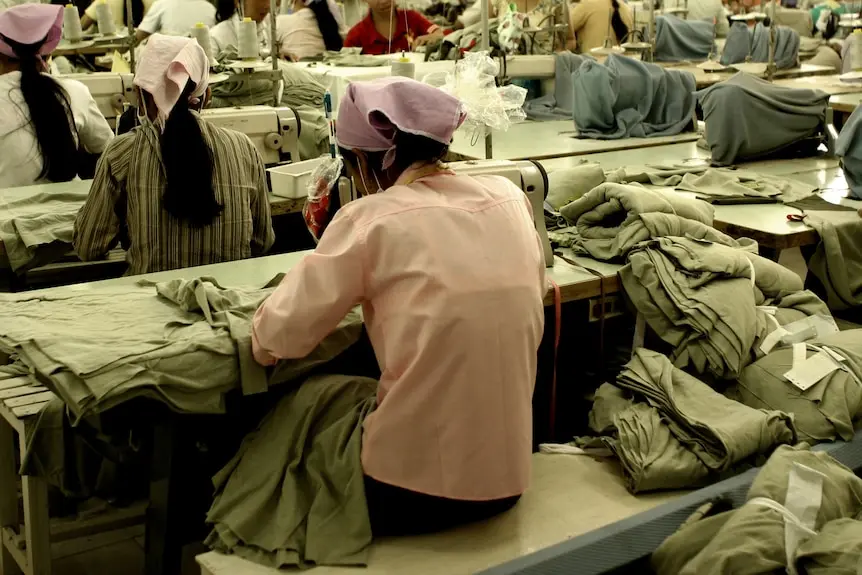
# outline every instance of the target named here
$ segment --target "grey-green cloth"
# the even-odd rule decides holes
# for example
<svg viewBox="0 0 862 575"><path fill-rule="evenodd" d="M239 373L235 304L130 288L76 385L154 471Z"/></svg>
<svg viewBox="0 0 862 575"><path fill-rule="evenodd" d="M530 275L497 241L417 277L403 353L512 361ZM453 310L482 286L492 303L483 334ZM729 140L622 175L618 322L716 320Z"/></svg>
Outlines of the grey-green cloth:
<svg viewBox="0 0 862 575"><path fill-rule="evenodd" d="M760 454L769 454L777 445L796 442L791 416L786 413L754 409L724 397L694 377L674 367L665 355L644 349L636 349L632 360L619 375L617 384L645 401L625 409L613 416L619 437L607 443L621 460L631 492L699 486L707 478L727 471L744 460ZM615 405L625 405L618 400Z"/></svg>
<svg viewBox="0 0 862 575"><path fill-rule="evenodd" d="M721 64L725 66L748 61L764 63L768 61L769 45L769 28L761 23L757 23L752 30L746 23L736 22L730 28L720 60ZM798 65L800 41L800 34L793 29L777 25L774 58L776 69L783 69L792 68Z"/></svg>
<svg viewBox="0 0 862 575"><path fill-rule="evenodd" d="M653 185L671 186L679 190L694 192L700 196L723 197L751 197L772 198L786 202L794 202L812 196L818 191L818 187L795 180L745 171L716 168L704 169L696 169L689 173L669 174L662 172L646 174Z"/></svg>
<svg viewBox="0 0 862 575"><path fill-rule="evenodd" d="M580 138L604 139L639 138L675 135L684 131L693 121L696 101L694 95L696 84L694 75L687 71L670 69L611 53L603 64L585 60L572 75L573 88L573 115L575 124Z"/></svg>
<svg viewBox="0 0 862 575"><path fill-rule="evenodd" d="M858 105L842 128L836 143L835 155L840 158L843 171L849 187L851 199L862 199L862 107Z"/></svg>
<svg viewBox="0 0 862 575"><path fill-rule="evenodd" d="M372 535L364 489L364 478L360 458L363 419L374 409L377 383L371 379L339 375L323 375L310 378L280 401L255 432L247 437L236 456L214 479L216 497L206 519L215 526L206 543L218 551L229 553L272 567L327 565L366 565Z"/></svg>
<svg viewBox="0 0 862 575"><path fill-rule="evenodd" d="M689 237L661 237L635 247L629 254L629 263L619 271L623 287L630 301L657 335L674 348L673 361L679 367L690 365L698 373L708 372L720 378L735 379L755 357L756 346L773 330L773 323L761 306L777 306L775 318L782 325L815 314L830 315L827 306L813 294L803 290L802 280L792 271L733 243L725 245Z"/></svg>
<svg viewBox="0 0 862 575"><path fill-rule="evenodd" d="M54 243L71 246L74 221L89 192L89 187L71 183L64 191L36 193L32 195L24 195L2 202L0 216L0 239L3 243L12 271L23 271L32 266L36 261L38 250Z"/></svg>
<svg viewBox="0 0 862 575"><path fill-rule="evenodd" d="M556 210L578 199L605 181L605 175L600 165L595 163L591 163L553 171L548 174L548 193L546 202Z"/></svg>
<svg viewBox="0 0 862 575"><path fill-rule="evenodd" d="M637 243L660 236L692 234L702 238L731 240L711 227L715 208L703 201L686 198L672 191L649 190L640 186L611 183L603 183L585 194L580 198L560 208L561 215L571 224L577 227L584 249L596 259L607 260L624 257Z"/></svg>
<svg viewBox="0 0 862 575"><path fill-rule="evenodd" d="M691 60L707 60L714 47L715 26L712 22L693 20L684 20L674 15L661 15L655 17L655 57L657 61L672 62Z"/></svg>
<svg viewBox="0 0 862 575"><path fill-rule="evenodd" d="M557 52L555 56L555 74L554 93L550 94L525 102L523 107L528 119L542 121L565 119L572 119L574 102L572 75L581 65L585 61L595 61L590 55L579 55L568 52Z"/></svg>
<svg viewBox="0 0 862 575"><path fill-rule="evenodd" d="M723 575L728 574L783 573L787 567L785 547L785 526L783 516L770 508L747 503L740 509L687 525L668 538L652 555L652 565L657 575ZM815 530L821 530L832 521L856 516L862 509L862 480L824 452L812 452L803 447L780 446L758 473L748 493L747 500L763 497L784 505L787 496L789 475L793 465L797 463L824 474L821 503L815 524ZM805 546L796 549L798 554Z"/></svg>
<svg viewBox="0 0 862 575"><path fill-rule="evenodd" d="M829 95L819 90L784 87L767 82L749 74L739 73L730 78L696 93L697 98L703 110L703 117L706 124L705 138L711 153L713 163L717 165L728 165L774 152L817 133L824 122Z"/></svg>
<svg viewBox="0 0 862 575"><path fill-rule="evenodd" d="M827 346L846 358L845 364L847 369L838 369L805 391L801 391L782 377L793 367L793 350L789 347L774 349L768 354L743 370L736 385L727 394L752 407L785 411L794 415L794 422L800 439L812 444L839 439L848 441L853 438L855 429L862 415L862 329L839 332L810 342L814 346ZM816 349L808 347L807 357L819 353Z"/></svg>
<svg viewBox="0 0 862 575"><path fill-rule="evenodd" d="M804 542L796 549L796 567L799 575L858 575L862 569L862 521L851 518L842 518L828 522L817 535Z"/></svg>
<svg viewBox="0 0 862 575"><path fill-rule="evenodd" d="M387 59L362 54L361 48L355 48L347 47L337 51L326 51L323 55L323 62L328 65L340 67L378 67L390 65Z"/></svg>
<svg viewBox="0 0 862 575"><path fill-rule="evenodd" d="M809 270L822 284L826 293L826 300L831 310L844 310L862 305L862 220L855 212L816 212L812 211L807 213L805 222L817 231L820 237L820 241L808 263Z"/></svg>

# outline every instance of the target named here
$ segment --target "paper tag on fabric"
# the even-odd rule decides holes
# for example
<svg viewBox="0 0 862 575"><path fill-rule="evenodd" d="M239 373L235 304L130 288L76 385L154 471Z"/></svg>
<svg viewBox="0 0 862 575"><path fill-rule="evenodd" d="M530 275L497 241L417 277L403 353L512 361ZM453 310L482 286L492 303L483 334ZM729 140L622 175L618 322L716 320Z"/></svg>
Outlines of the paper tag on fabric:
<svg viewBox="0 0 862 575"><path fill-rule="evenodd" d="M796 553L799 545L810 537L815 527L822 500L822 487L826 477L823 473L797 462L793 464L789 474L787 490L784 507L796 518L796 521L785 521L785 549L788 566L794 566ZM796 572L795 568L787 570L791 574Z"/></svg>
<svg viewBox="0 0 862 575"><path fill-rule="evenodd" d="M792 365L792 369L797 369L807 358L807 347L805 343L798 343L793 345L792 351L793 355Z"/></svg>
<svg viewBox="0 0 862 575"><path fill-rule="evenodd" d="M847 359L829 347L825 346L822 346L822 350L826 352L834 359L839 362L845 362Z"/></svg>
<svg viewBox="0 0 862 575"><path fill-rule="evenodd" d="M757 306L757 310L758 309L772 316L774 316L775 315L777 311L777 307L773 306Z"/></svg>
<svg viewBox="0 0 862 575"><path fill-rule="evenodd" d="M794 365L794 367L783 375L787 380L802 391L807 390L828 375L839 368L838 364L827 354L823 352L820 352L801 362L798 366Z"/></svg>
<svg viewBox="0 0 862 575"><path fill-rule="evenodd" d="M760 349L763 354L768 354L788 332L784 328L780 326L774 330L765 338L761 344Z"/></svg>

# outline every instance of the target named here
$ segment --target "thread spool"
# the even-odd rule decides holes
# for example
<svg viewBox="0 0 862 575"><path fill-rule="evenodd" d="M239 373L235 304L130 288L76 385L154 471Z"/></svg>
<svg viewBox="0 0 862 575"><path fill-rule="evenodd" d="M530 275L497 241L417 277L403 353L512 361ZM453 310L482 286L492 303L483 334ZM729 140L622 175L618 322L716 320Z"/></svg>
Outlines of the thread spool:
<svg viewBox="0 0 862 575"><path fill-rule="evenodd" d="M259 58L259 46L257 34L257 24L250 18L246 17L239 24L238 45L239 58L243 60L255 60Z"/></svg>
<svg viewBox="0 0 862 575"><path fill-rule="evenodd" d="M850 40L851 44L850 57L851 69L857 72L862 70L862 30L856 29L852 35Z"/></svg>
<svg viewBox="0 0 862 575"><path fill-rule="evenodd" d="M215 59L213 53L209 28L203 23L197 23L191 30L191 37L194 38L204 51L210 64L211 65L215 64Z"/></svg>
<svg viewBox="0 0 862 575"><path fill-rule="evenodd" d="M77 7L71 4L67 4L64 8L63 17L63 37L70 42L80 42L83 38L83 32L79 13Z"/></svg>
<svg viewBox="0 0 862 575"><path fill-rule="evenodd" d="M415 73L415 65L407 58L403 56L391 62L391 76L399 76L414 79Z"/></svg>
<svg viewBox="0 0 862 575"><path fill-rule="evenodd" d="M117 33L116 25L110 5L108 5L106 1L100 0L96 6L97 23L99 31L102 35L113 35Z"/></svg>

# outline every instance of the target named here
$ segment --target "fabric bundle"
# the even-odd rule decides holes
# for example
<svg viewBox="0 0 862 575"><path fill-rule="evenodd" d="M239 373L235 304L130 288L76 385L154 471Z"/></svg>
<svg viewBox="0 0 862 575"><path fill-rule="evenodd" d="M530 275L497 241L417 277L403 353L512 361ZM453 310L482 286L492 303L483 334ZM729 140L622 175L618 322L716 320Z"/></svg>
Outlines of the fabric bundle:
<svg viewBox="0 0 862 575"><path fill-rule="evenodd" d="M550 94L525 102L524 109L528 119L543 121L573 118L574 99L572 75L581 65L585 61L595 61L591 56L574 54L570 52L557 52L555 56L555 74L554 93Z"/></svg>
<svg viewBox="0 0 862 575"><path fill-rule="evenodd" d="M788 8L783 6L775 6L775 22L778 26L790 28L798 34L801 39L811 38L814 27L809 9ZM772 1L764 7L768 15L772 16Z"/></svg>
<svg viewBox="0 0 862 575"><path fill-rule="evenodd" d="M375 406L377 381L365 378L339 375L319 375L311 378L280 400L256 431L246 438L236 456L214 478L216 497L206 519L214 527L206 543L218 551L230 553L270 567L329 565L366 565L372 535L364 488L361 455L362 423Z"/></svg>
<svg viewBox="0 0 862 575"><path fill-rule="evenodd" d="M706 126L705 138L711 152L713 164L726 165L772 153L818 133L825 121L829 95L819 90L789 88L776 85L747 74L739 73L729 79L697 92L696 96L703 110L703 115ZM764 130L762 126L769 126L770 130Z"/></svg>
<svg viewBox="0 0 862 575"><path fill-rule="evenodd" d="M209 279L177 280L157 285L56 292L46 295L1 295L0 304L0 352L16 355L45 386L62 398L72 413L74 423L91 414L98 413L136 397L148 397L164 403L173 410L186 413L222 413L225 393L240 386L245 393L265 391L270 383L266 370L253 360L250 338L251 320L258 306L273 291L269 288L256 290L224 289ZM305 359L287 362L279 372L282 381L291 379L332 358L358 340L361 330L361 316L355 311Z"/></svg>
<svg viewBox="0 0 862 575"><path fill-rule="evenodd" d="M803 447L797 448L783 446L778 448L759 472L748 492L746 504L735 510L689 522L663 542L652 556L652 566L657 575L722 575L730 573L775 573L782 572L855 574L861 558L858 521L852 521L862 510L862 479L824 452L812 452ZM847 570L830 570L841 565L849 566ZM853 540L851 545L840 545Z"/></svg>
<svg viewBox="0 0 862 575"><path fill-rule="evenodd" d="M817 231L821 240L808 263L810 273L819 280L825 291L826 300L831 310L845 310L862 305L862 232L862 221L854 210L842 213L838 212L822 213L808 212L805 219L806 223Z"/></svg>
<svg viewBox="0 0 862 575"><path fill-rule="evenodd" d="M618 376L617 386L633 394L635 403L629 405L614 399L610 404L621 409L611 417L618 436L604 441L621 461L629 488L634 493L653 490L695 487L755 455L768 454L778 445L796 441L791 416L781 412L754 409L726 398L692 376L674 367L665 355L637 348L631 361ZM608 415L591 418L595 422L607 420ZM610 391L606 387L601 395Z"/></svg>
<svg viewBox="0 0 862 575"><path fill-rule="evenodd" d="M651 190L635 185L627 185L607 182L596 187L578 199L562 207L559 212L572 225L576 227L582 240L582 247L594 258L604 260L623 258L638 243L648 239L668 235L682 235L691 234L703 239L718 239L733 242L730 238L712 228L714 208L705 202L689 199L671 191Z"/></svg>
<svg viewBox="0 0 862 575"><path fill-rule="evenodd" d="M801 391L783 377L794 366L794 349L787 347L773 350L767 355L744 369L736 386L727 393L745 404L755 408L779 410L794 414L794 423L801 440L813 444L840 438L848 442L853 438L856 425L862 414L862 330L849 330L840 332L811 341L806 355L811 356L818 353L821 346L826 346L844 358L843 367L829 374L807 390Z"/></svg>
<svg viewBox="0 0 862 575"><path fill-rule="evenodd" d="M641 62L627 57L611 54L603 64L587 60L572 74L573 88L573 116L579 137L597 139L618 139L632 137L654 137L674 135L684 131L692 123L695 106L694 92L696 84L694 75L686 71L667 69L655 64Z"/></svg>
<svg viewBox="0 0 862 575"><path fill-rule="evenodd" d="M764 63L768 62L769 54L769 28L761 23L757 23L752 30L746 23L738 22L731 25L720 60L721 65L728 66L749 61ZM800 36L798 32L787 27L777 26L774 59L776 69L785 69L797 67L799 58Z"/></svg>
<svg viewBox="0 0 862 575"><path fill-rule="evenodd" d="M605 174L600 165L595 163L588 163L578 166L554 171L548 174L548 193L546 201L550 206L556 210L580 198L599 185L605 182Z"/></svg>
<svg viewBox="0 0 862 575"><path fill-rule="evenodd" d="M692 20L684 20L674 15L663 15L655 17L655 57L657 61L672 62L690 60L698 61L707 59L713 50L715 33L715 26L712 22Z"/></svg>
<svg viewBox="0 0 862 575"><path fill-rule="evenodd" d="M813 195L820 189L816 186L795 180L739 170L715 169L706 169L692 170L687 173L678 173L667 175L667 171L646 174L649 183L660 186L671 186L679 190L694 192L700 196L721 197L747 197L772 198L786 203L795 202Z"/></svg>
<svg viewBox="0 0 862 575"><path fill-rule="evenodd" d="M842 128L836 143L835 155L841 159L841 164L850 192L850 199L862 199L862 129L862 107L857 107Z"/></svg>
<svg viewBox="0 0 862 575"><path fill-rule="evenodd" d="M672 359L679 368L690 364L697 373L708 372L719 378L735 379L754 358L756 346L775 328L775 322L783 325L815 314L830 315L827 306L810 292L803 291L802 280L791 270L738 246L706 241L691 237L661 237L635 247L629 254L629 264L618 272L628 298L656 334L674 348ZM775 306L774 315L761 306Z"/></svg>

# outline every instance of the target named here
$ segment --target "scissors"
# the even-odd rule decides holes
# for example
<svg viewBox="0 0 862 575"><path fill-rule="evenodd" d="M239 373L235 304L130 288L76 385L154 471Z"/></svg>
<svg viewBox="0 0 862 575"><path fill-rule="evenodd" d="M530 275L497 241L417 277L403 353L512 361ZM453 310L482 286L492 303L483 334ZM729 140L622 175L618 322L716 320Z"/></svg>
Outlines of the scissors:
<svg viewBox="0 0 862 575"><path fill-rule="evenodd" d="M805 218L805 214L788 214L786 217L788 221L795 222L803 222Z"/></svg>

